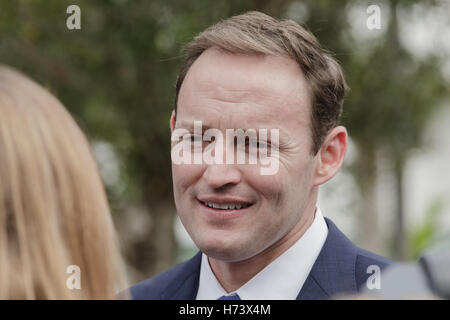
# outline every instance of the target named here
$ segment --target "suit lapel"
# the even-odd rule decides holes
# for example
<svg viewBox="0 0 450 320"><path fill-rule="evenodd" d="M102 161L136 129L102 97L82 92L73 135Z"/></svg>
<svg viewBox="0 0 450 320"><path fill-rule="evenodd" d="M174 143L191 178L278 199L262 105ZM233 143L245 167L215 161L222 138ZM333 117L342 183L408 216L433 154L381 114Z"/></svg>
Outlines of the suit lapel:
<svg viewBox="0 0 450 320"><path fill-rule="evenodd" d="M331 220L325 218L328 228L328 235L324 245L310 272L296 300L327 299L337 294L349 294L357 292L355 269L357 253L357 248L334 224Z"/></svg>
<svg viewBox="0 0 450 320"><path fill-rule="evenodd" d="M200 268L202 253L198 252L194 257L187 261L183 267L177 273L167 284L165 289L161 295L161 300L195 300L197 294L199 282Z"/></svg>
<svg viewBox="0 0 450 320"><path fill-rule="evenodd" d="M330 298L326 291L322 288L311 274L307 277L307 278L299 294L296 299L299 300L325 300Z"/></svg>

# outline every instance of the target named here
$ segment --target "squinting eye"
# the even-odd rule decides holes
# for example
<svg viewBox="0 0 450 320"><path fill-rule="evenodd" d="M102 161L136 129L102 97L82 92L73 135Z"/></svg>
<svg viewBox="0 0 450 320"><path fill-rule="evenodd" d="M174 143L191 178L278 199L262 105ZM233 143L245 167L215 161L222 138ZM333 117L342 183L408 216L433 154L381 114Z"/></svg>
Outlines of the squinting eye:
<svg viewBox="0 0 450 320"><path fill-rule="evenodd" d="M202 137L201 136L190 134L192 135L185 136L185 141L195 142L202 141Z"/></svg>
<svg viewBox="0 0 450 320"><path fill-rule="evenodd" d="M250 146L254 148L263 149L267 148L268 146L266 142L255 141L251 141L253 142L250 142Z"/></svg>

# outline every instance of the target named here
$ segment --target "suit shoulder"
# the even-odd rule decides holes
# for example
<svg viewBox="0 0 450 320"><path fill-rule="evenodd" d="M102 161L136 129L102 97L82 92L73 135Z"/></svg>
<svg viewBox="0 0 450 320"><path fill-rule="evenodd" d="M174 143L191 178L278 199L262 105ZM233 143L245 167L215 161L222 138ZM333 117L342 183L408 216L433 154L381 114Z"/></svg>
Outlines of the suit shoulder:
<svg viewBox="0 0 450 320"><path fill-rule="evenodd" d="M173 286L173 283L181 283L183 279L187 277L194 272L197 265L199 265L198 261L202 256L198 254L187 261L181 263L163 272L143 281L133 285L130 289L131 298L134 300L160 300L162 296L168 287Z"/></svg>
<svg viewBox="0 0 450 320"><path fill-rule="evenodd" d="M168 282L173 278L173 275L181 265L177 265L163 272L152 277L142 281L132 286L129 290L130 290L131 298L134 300L159 300Z"/></svg>
<svg viewBox="0 0 450 320"><path fill-rule="evenodd" d="M384 257L369 251L359 248L358 247L357 254L357 265L359 262L360 266L362 266L377 265L382 269L393 263L392 261L387 258Z"/></svg>

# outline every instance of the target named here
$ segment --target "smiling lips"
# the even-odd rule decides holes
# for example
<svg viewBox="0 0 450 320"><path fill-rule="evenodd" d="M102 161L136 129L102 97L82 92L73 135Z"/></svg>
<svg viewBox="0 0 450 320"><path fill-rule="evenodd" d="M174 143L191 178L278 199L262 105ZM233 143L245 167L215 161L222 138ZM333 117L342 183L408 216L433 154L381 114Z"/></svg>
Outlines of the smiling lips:
<svg viewBox="0 0 450 320"><path fill-rule="evenodd" d="M211 208L222 210L228 210L243 209L248 207L252 204L250 203L223 203L205 202L201 201L203 205L204 205Z"/></svg>
<svg viewBox="0 0 450 320"><path fill-rule="evenodd" d="M229 210L241 210L250 207L253 203L249 201L235 197L202 197L197 199L202 205L208 208L218 210L222 210L224 211Z"/></svg>

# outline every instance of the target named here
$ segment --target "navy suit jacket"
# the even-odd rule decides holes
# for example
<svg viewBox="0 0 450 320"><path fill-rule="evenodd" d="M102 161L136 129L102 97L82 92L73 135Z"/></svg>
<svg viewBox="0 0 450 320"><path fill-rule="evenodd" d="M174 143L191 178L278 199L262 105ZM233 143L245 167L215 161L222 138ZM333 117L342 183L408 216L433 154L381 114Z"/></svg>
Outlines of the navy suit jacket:
<svg viewBox="0 0 450 320"><path fill-rule="evenodd" d="M297 300L306 300L327 299L338 294L356 294L361 286L365 284L367 279L371 274L367 273L368 266L377 265L382 269L389 265L391 261L368 251L356 247L335 225L331 220L325 218L328 228L328 234L322 249L297 297ZM152 300L195 300L198 291L201 260L201 252L198 252L193 258L151 278L137 284L130 288L132 298L139 300L147 299Z"/></svg>

